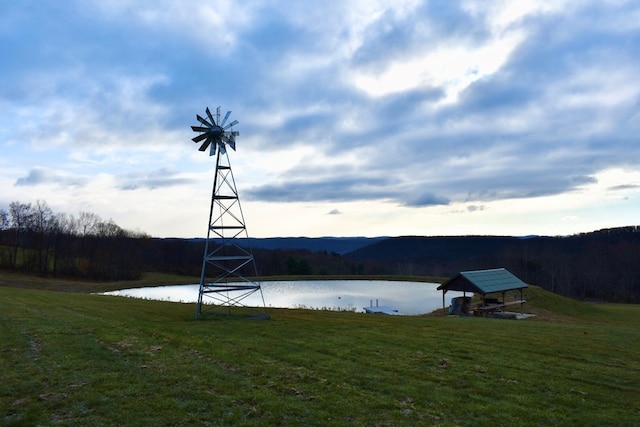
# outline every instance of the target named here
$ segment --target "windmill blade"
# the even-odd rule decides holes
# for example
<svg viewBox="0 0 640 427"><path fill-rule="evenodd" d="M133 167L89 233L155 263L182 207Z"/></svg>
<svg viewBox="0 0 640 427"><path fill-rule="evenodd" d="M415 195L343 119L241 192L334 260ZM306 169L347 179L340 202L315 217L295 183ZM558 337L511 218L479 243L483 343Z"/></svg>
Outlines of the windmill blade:
<svg viewBox="0 0 640 427"><path fill-rule="evenodd" d="M212 143L210 149L209 156L214 156L216 153L216 148L217 144L216 143Z"/></svg>
<svg viewBox="0 0 640 427"><path fill-rule="evenodd" d="M209 119L213 124L217 124L212 115L208 107L206 109L206 113Z"/></svg>
<svg viewBox="0 0 640 427"><path fill-rule="evenodd" d="M237 136L239 136L239 132L237 131L233 131L229 133L234 137Z"/></svg>
<svg viewBox="0 0 640 427"><path fill-rule="evenodd" d="M220 122L220 106L218 106L216 110L216 114L217 122L216 124L219 124Z"/></svg>
<svg viewBox="0 0 640 427"><path fill-rule="evenodd" d="M212 140L213 139L209 138L199 147L199 151L203 151L204 152L212 141Z"/></svg>
<svg viewBox="0 0 640 427"><path fill-rule="evenodd" d="M225 116L220 124L221 127L224 127L224 125L229 117L231 113L231 111L227 111L226 115Z"/></svg>
<svg viewBox="0 0 640 427"><path fill-rule="evenodd" d="M206 132L210 130L210 128L209 127L195 126L191 126L192 130L195 132Z"/></svg>
<svg viewBox="0 0 640 427"><path fill-rule="evenodd" d="M234 120L225 127L224 126L224 130L225 130L239 123L237 120Z"/></svg>
<svg viewBox="0 0 640 427"><path fill-rule="evenodd" d="M205 120L205 119L198 115L197 116L197 120L201 122L200 123L204 124L204 125L209 127L209 128L213 127L213 125Z"/></svg>
<svg viewBox="0 0 640 427"><path fill-rule="evenodd" d="M209 136L208 134L204 133L192 138L192 141L196 143L201 141Z"/></svg>
<svg viewBox="0 0 640 427"><path fill-rule="evenodd" d="M219 150L220 154L226 154L226 147L225 149L226 145L224 143L220 143Z"/></svg>

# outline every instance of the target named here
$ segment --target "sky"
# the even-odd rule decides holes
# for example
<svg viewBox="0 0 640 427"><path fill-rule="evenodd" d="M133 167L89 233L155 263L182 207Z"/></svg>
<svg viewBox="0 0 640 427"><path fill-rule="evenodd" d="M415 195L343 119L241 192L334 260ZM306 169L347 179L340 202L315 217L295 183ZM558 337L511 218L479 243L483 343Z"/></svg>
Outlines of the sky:
<svg viewBox="0 0 640 427"><path fill-rule="evenodd" d="M410 0L230 1L103 0L29 1L0 0L0 209L7 210L10 203L44 201L57 213L92 212L123 227L159 237L206 237L215 160L191 141L197 115L218 107L237 121L237 151L228 151L249 237L451 235L566 235L640 223L640 2L619 0L417 1Z"/></svg>

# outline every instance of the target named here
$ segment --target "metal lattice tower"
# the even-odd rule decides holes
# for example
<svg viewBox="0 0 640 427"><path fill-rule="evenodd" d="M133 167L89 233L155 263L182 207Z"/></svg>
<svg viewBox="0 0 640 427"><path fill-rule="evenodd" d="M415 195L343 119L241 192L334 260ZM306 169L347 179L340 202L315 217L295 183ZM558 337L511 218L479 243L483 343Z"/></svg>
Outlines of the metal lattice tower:
<svg viewBox="0 0 640 427"><path fill-rule="evenodd" d="M239 243L238 238L247 238L248 236L237 190L226 147L227 145L235 151L235 138L239 133L231 129L239 122L235 120L225 126L231 112L227 112L224 118L221 122L219 106L214 117L208 107L206 111L208 120L196 115L202 126L192 126L193 131L201 133L192 139L196 143L205 140L198 150L203 151L210 147L210 156L216 155L216 163L206 241L202 265L196 316L200 317L205 314L239 314L255 318L255 313L246 310L245 299L258 291L263 308L265 304L254 258L251 249L244 248Z"/></svg>

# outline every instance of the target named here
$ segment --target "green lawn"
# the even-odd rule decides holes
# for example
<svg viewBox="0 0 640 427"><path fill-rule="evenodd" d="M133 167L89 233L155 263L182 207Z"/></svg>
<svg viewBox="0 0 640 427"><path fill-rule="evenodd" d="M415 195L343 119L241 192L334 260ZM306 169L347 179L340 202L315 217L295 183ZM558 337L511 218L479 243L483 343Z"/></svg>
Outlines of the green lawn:
<svg viewBox="0 0 640 427"><path fill-rule="evenodd" d="M348 312L266 309L272 320L253 320L219 317L213 320L194 320L195 305L75 293L0 287L0 419L2 425L315 425L319 426L368 425L637 425L640 414L640 306L607 304L589 305L564 299L532 287L528 292L530 311L541 315L537 318L522 321L434 316L375 316Z"/></svg>

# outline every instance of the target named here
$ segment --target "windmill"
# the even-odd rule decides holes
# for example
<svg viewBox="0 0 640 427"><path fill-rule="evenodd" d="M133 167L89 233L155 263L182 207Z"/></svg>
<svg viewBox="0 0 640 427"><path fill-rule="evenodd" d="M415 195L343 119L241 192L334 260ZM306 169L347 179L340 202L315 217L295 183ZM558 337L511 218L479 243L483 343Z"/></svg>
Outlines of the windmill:
<svg viewBox="0 0 640 427"><path fill-rule="evenodd" d="M241 246L238 238L248 236L238 194L227 151L227 146L235 151L236 147L235 139L240 133L232 129L239 121L227 122L231 113L229 110L220 121L220 107L216 108L215 117L207 106L205 118L195 115L201 126L192 126L192 131L200 133L191 140L200 144L199 151L206 151L209 147L209 156L216 156L216 164L211 201L207 235L202 265L196 316L200 317L205 314L237 314L252 317L264 317L265 315L256 316L247 311L246 298L259 291L262 306L265 306L264 299L258 277L256 264L251 250Z"/></svg>

